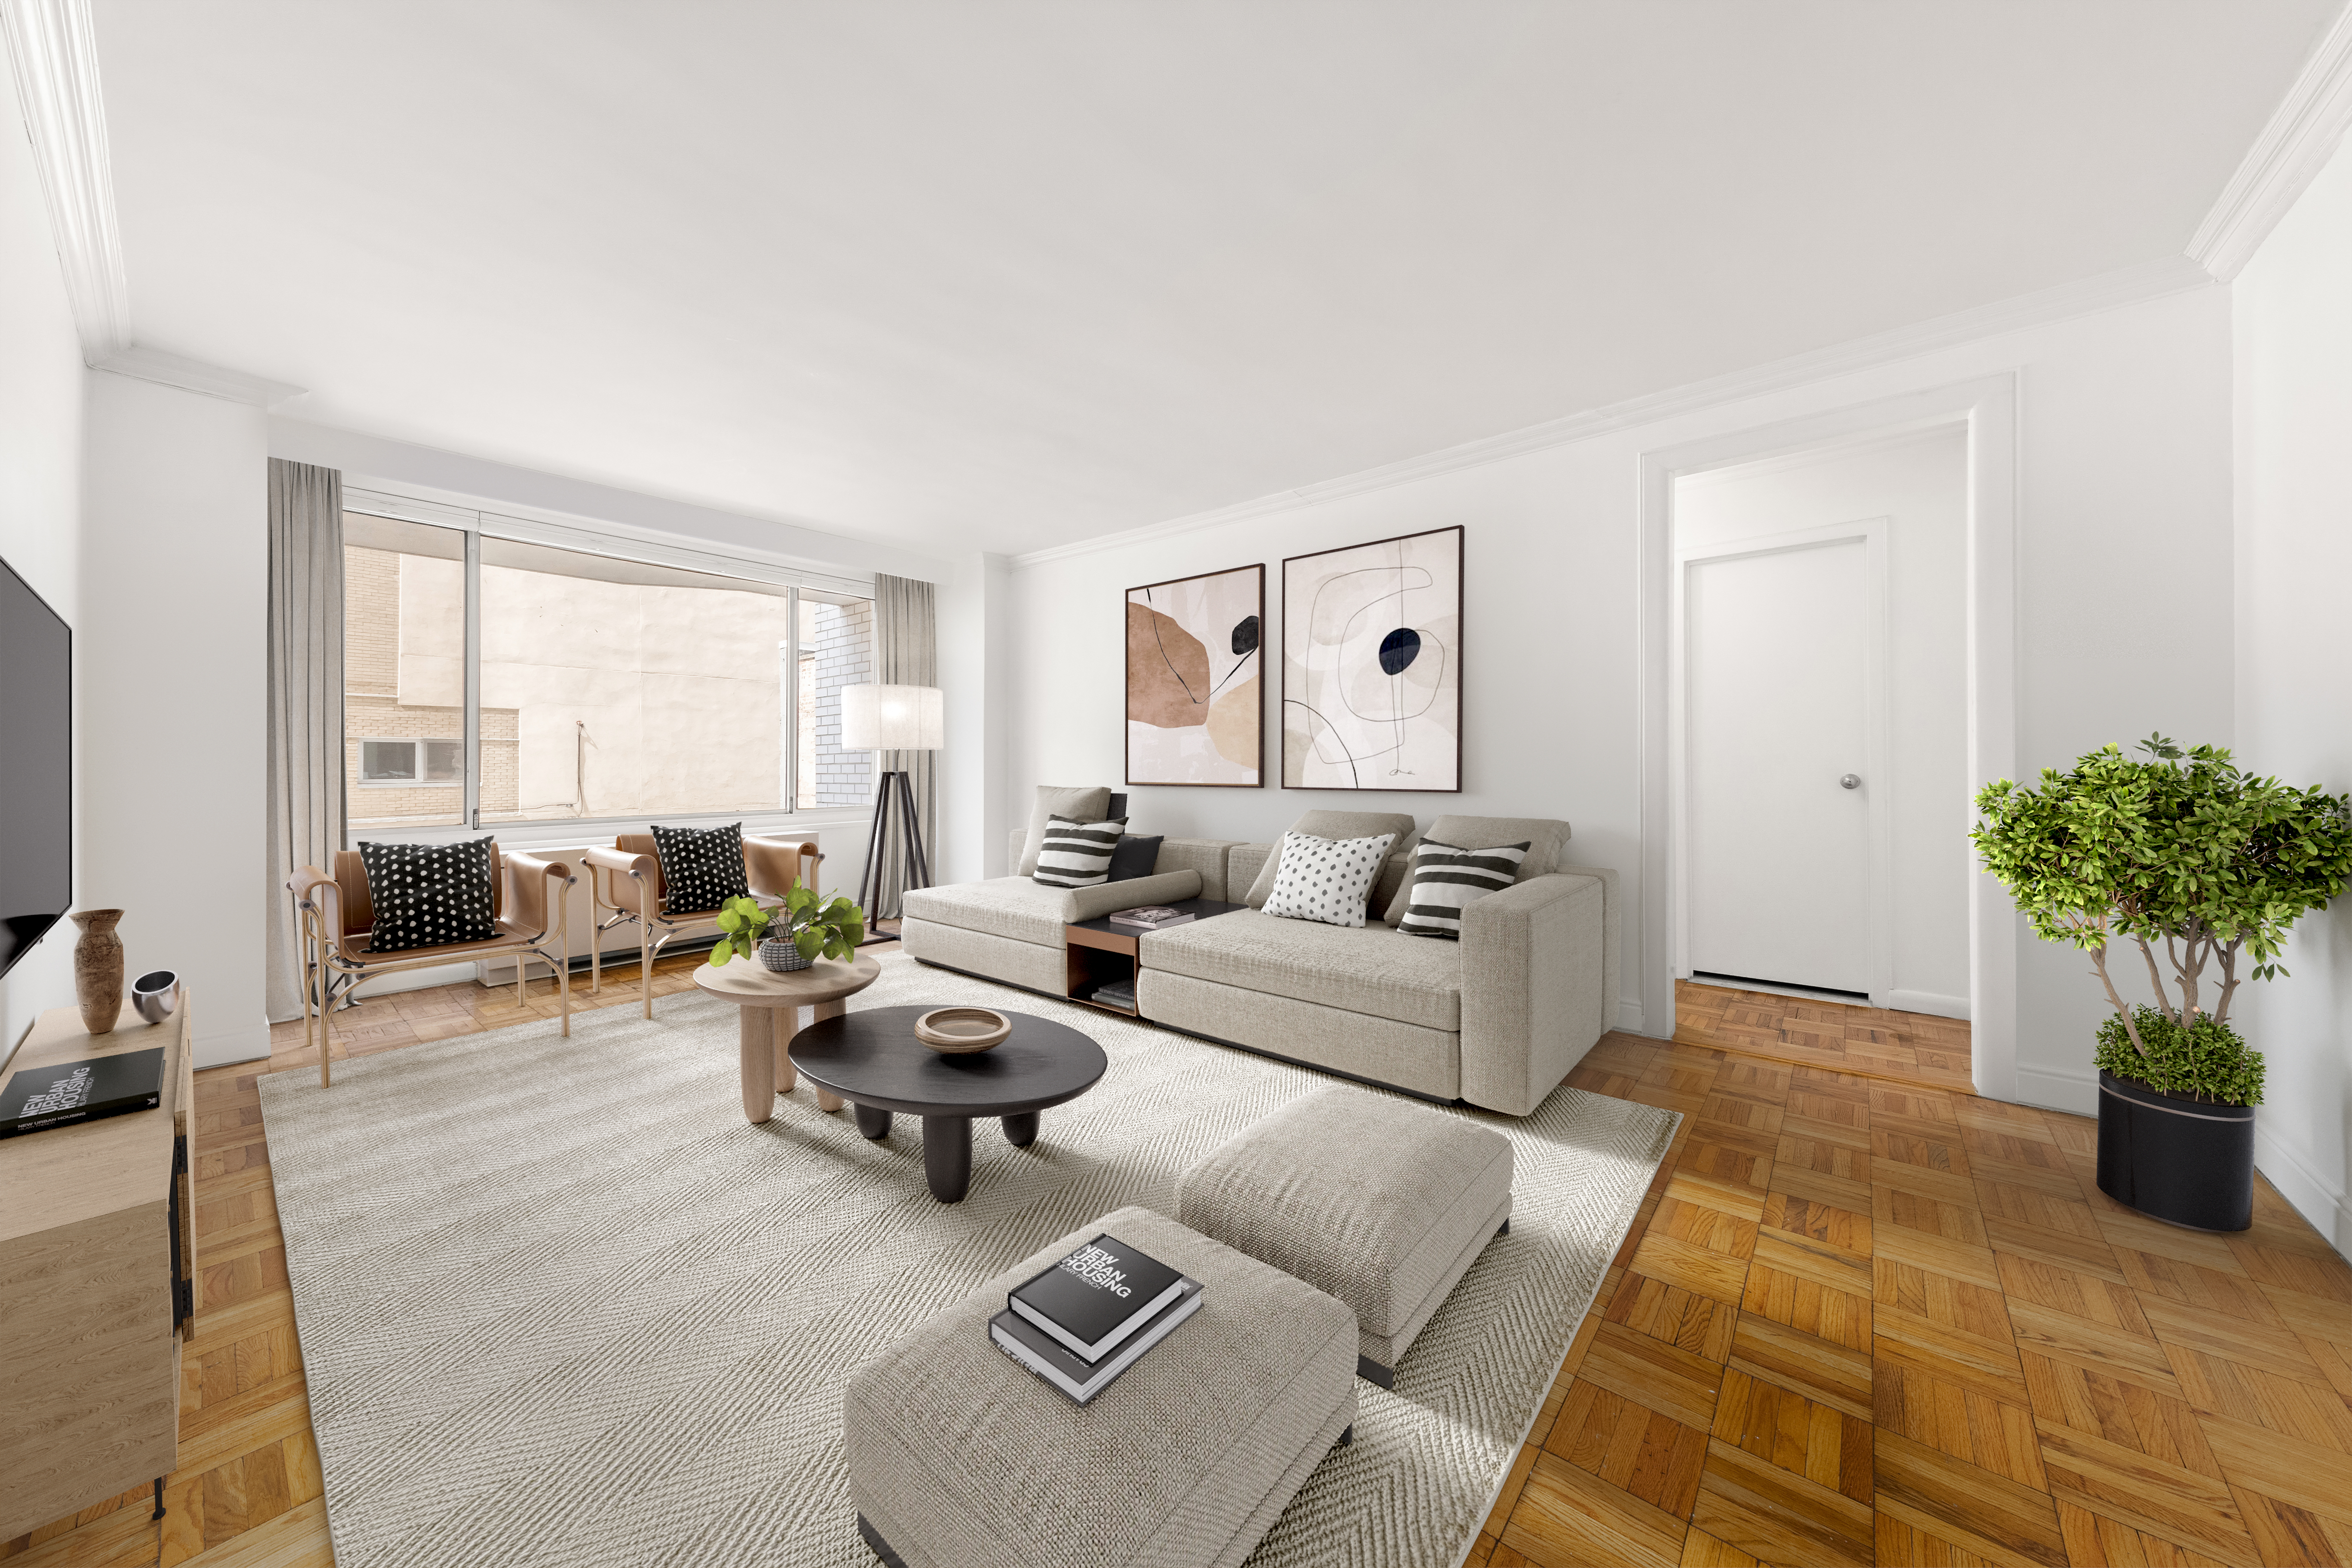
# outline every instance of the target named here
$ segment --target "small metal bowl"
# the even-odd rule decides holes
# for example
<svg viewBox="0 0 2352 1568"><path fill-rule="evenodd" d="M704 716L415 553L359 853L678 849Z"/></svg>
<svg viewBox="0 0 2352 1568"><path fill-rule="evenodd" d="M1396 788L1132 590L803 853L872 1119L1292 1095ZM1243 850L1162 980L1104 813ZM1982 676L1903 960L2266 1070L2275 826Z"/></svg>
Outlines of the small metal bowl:
<svg viewBox="0 0 2352 1568"><path fill-rule="evenodd" d="M131 996L132 1005L139 1016L150 1024L162 1024L175 1011L181 997L181 982L174 971L158 970L141 976L133 984Z"/></svg>
<svg viewBox="0 0 2352 1568"><path fill-rule="evenodd" d="M919 1016L913 1026L917 1038L931 1049L943 1054L962 1054L987 1050L1010 1037L1011 1020L992 1010L975 1006L955 1006L930 1011Z"/></svg>

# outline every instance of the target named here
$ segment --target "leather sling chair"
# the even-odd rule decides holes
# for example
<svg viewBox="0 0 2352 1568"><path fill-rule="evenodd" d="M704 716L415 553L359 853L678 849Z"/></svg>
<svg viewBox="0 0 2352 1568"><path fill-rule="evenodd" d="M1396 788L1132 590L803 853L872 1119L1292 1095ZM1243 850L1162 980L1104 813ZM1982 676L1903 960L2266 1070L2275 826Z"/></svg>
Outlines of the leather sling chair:
<svg viewBox="0 0 2352 1568"><path fill-rule="evenodd" d="M525 1001L526 959L535 956L552 968L561 1002L562 1035L569 1036L568 889L577 880L566 862L519 851L502 852L494 841L491 847L492 914L499 933L496 938L379 952L372 952L373 911L362 858L355 851L337 851L333 877L310 866L298 870L286 884L295 902L303 979L305 1047L311 1046L313 1009L319 1018L320 1085L330 1085L331 1015L338 1003L362 982L404 970L511 956L517 963L517 1006ZM512 898L505 885L511 870Z"/></svg>
<svg viewBox="0 0 2352 1568"><path fill-rule="evenodd" d="M667 908L667 890L652 834L618 835L614 848L593 847L580 855L589 880L593 925L591 946L592 994L601 993L601 938L609 930L634 925L640 937L640 978L645 1018L652 1018L651 965L664 947L694 926L715 927L719 910L682 910ZM814 885L820 856L816 838L746 837L742 839L746 883L751 897L767 907L778 906L797 884Z"/></svg>

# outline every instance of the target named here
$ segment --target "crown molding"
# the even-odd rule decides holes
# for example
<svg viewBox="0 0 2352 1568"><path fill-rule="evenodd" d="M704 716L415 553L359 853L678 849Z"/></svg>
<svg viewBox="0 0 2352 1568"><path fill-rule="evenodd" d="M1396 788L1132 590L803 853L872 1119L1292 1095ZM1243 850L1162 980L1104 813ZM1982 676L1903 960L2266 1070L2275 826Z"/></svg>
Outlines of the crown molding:
<svg viewBox="0 0 2352 1568"><path fill-rule="evenodd" d="M49 209L54 240L86 363L94 364L131 346L129 293L111 184L110 162L100 83L94 30L88 0L0 0L0 29L5 29L20 106Z"/></svg>
<svg viewBox="0 0 2352 1568"><path fill-rule="evenodd" d="M2332 155L2352 121L2352 8L2339 14L2189 244L2187 255L2224 282L2233 279Z"/></svg>
<svg viewBox="0 0 2352 1568"><path fill-rule="evenodd" d="M268 409L304 394L305 388L135 344L89 362L96 368Z"/></svg>
<svg viewBox="0 0 2352 1568"><path fill-rule="evenodd" d="M1013 556L1010 564L1018 569L1351 497L1591 438L1603 434L1855 373L2004 332L2080 317L2214 285L2214 276L2187 256L2174 256L2103 274L1601 407L1359 472L1202 512Z"/></svg>

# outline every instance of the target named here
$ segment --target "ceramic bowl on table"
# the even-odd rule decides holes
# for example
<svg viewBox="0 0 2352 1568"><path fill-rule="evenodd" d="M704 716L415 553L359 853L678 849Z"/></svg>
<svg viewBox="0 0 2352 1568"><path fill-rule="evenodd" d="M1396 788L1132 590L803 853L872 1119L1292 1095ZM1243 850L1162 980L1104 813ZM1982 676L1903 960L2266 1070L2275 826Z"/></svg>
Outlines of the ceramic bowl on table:
<svg viewBox="0 0 2352 1568"><path fill-rule="evenodd" d="M917 1038L929 1048L943 1054L959 1054L986 1050L1003 1042L1011 1033L1011 1022L1003 1014L978 1006L954 1006L929 1011L916 1018L913 1027Z"/></svg>

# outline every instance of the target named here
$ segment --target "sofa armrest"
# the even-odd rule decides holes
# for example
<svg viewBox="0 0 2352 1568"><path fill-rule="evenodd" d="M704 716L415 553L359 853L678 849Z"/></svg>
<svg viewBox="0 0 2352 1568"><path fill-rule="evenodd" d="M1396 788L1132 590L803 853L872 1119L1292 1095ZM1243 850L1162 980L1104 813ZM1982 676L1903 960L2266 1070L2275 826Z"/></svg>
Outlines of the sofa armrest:
<svg viewBox="0 0 2352 1568"><path fill-rule="evenodd" d="M1473 1104L1515 1115L1528 1115L1543 1101L1612 1022L1613 1003L1604 984L1608 914L1604 882L1598 875L1554 873L1537 877L1474 901L1462 911L1461 1096Z"/></svg>
<svg viewBox="0 0 2352 1568"><path fill-rule="evenodd" d="M748 886L754 895L781 900L801 882L803 863L820 860L817 837L814 835L789 838L772 837L747 837L742 840ZM813 865L810 884L814 888Z"/></svg>
<svg viewBox="0 0 2352 1568"><path fill-rule="evenodd" d="M1616 1028L1622 1002L1622 980L1623 931L1620 873L1612 868L1557 866L1554 874L1598 879L1602 883L1604 934L1603 966L1603 1006L1601 1029L1604 1034Z"/></svg>
<svg viewBox="0 0 2352 1568"><path fill-rule="evenodd" d="M1191 870L1199 873L1202 889L1196 896L1223 902L1231 898L1225 876L1228 853L1234 846L1234 841L1166 837L1160 845L1153 869L1155 876Z"/></svg>
<svg viewBox="0 0 2352 1568"><path fill-rule="evenodd" d="M1064 890L1061 920L1066 924L1102 918L1116 911L1199 897L1202 880L1198 872L1189 869Z"/></svg>

